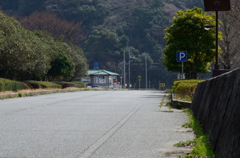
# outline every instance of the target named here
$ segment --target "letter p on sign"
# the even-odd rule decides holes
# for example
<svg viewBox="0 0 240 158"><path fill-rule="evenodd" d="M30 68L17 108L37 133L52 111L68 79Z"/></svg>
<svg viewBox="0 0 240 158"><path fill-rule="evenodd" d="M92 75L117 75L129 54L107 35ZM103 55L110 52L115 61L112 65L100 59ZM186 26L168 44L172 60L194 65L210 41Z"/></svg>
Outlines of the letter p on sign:
<svg viewBox="0 0 240 158"><path fill-rule="evenodd" d="M178 51L177 54L177 62L187 62L187 51Z"/></svg>

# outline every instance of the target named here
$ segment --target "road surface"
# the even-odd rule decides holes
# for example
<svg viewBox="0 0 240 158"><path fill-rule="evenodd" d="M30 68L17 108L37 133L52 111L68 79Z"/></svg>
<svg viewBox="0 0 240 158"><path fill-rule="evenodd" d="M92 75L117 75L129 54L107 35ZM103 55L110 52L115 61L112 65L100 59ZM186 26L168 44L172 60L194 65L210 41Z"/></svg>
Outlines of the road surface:
<svg viewBox="0 0 240 158"><path fill-rule="evenodd" d="M185 113L177 112L173 113L161 112L159 106L164 93L159 91L81 91L83 92L66 93L62 93L29 97L0 100L0 157L33 158L91 158L156 158L175 157L180 153L177 148L172 145L178 142L193 139L193 133L185 132L181 132L180 128L188 119Z"/></svg>

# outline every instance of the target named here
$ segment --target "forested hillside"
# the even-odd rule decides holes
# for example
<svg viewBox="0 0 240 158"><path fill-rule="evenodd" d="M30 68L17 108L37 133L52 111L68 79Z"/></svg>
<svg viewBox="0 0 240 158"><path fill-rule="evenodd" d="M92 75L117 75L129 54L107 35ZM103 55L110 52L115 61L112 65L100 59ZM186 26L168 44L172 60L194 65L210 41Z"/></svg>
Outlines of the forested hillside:
<svg viewBox="0 0 240 158"><path fill-rule="evenodd" d="M105 69L123 74L123 52L126 51L126 59L128 62L129 58L128 54L130 50L131 62L131 82L134 86L137 82L137 76L140 75L143 77L143 87L144 83L145 69L144 65L145 57L144 53L148 53L147 57L148 63L148 80L151 81L151 87L158 88L158 83L159 81L171 84L171 80L176 78L176 74L172 75L166 71L165 67L162 64L162 50L164 49L166 41L163 39L165 34L164 29L172 24L172 18L177 10L185 10L188 8L192 8L195 6L203 8L203 4L202 0L118 0L33 0L9 0L7 1L1 1L2 10L9 15L18 17L24 27L25 25L23 19L32 16L34 12L38 12L42 13L46 12L51 13L56 13L59 18L64 19L70 22L81 23L81 32L77 32L80 36L71 42L80 46L84 51L84 53L87 58L90 70L93 66L93 62L98 62L101 69ZM35 24L31 29L33 30L38 29Z"/></svg>

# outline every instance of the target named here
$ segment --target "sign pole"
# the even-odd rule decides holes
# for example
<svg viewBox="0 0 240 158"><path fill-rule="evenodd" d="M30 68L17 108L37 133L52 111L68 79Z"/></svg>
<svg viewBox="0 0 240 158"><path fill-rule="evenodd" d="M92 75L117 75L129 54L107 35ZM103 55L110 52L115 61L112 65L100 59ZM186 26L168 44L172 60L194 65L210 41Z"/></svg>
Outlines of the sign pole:
<svg viewBox="0 0 240 158"><path fill-rule="evenodd" d="M159 81L159 92L160 90L160 79Z"/></svg>
<svg viewBox="0 0 240 158"><path fill-rule="evenodd" d="M182 80L183 78L183 70L184 72L183 66L183 62L187 62L187 51L177 51L177 62L182 62Z"/></svg>
<svg viewBox="0 0 240 158"><path fill-rule="evenodd" d="M124 51L124 89L126 89L125 85L126 81L126 78L125 75L126 77L125 72L125 49Z"/></svg>
<svg viewBox="0 0 240 158"><path fill-rule="evenodd" d="M182 80L183 78L183 61L182 63Z"/></svg>

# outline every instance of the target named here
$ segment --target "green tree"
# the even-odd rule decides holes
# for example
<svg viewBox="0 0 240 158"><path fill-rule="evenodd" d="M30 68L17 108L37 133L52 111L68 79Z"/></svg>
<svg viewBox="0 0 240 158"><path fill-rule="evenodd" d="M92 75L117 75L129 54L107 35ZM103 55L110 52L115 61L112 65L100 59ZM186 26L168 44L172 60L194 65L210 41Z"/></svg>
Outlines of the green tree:
<svg viewBox="0 0 240 158"><path fill-rule="evenodd" d="M17 20L13 18L8 17L4 14L0 12L0 18L2 22L0 24L0 62L2 66L1 76L7 78L23 80L26 79L39 78L40 76L44 76L50 67L51 55L52 54L48 54L50 48L45 45L41 39L36 36L34 32L28 31L22 28Z"/></svg>
<svg viewBox="0 0 240 158"><path fill-rule="evenodd" d="M75 45L73 45L70 43L68 43L62 42L63 47L64 46L68 53L68 57L72 62L73 60L74 66L75 64L74 71L74 76L73 74L72 79L74 78L78 78L86 75L88 68L87 61L86 57L85 57L82 49Z"/></svg>
<svg viewBox="0 0 240 158"><path fill-rule="evenodd" d="M58 77L63 77L68 78L73 76L74 72L74 63L70 60L66 54L62 53L55 59L55 60L51 62L51 69L49 70L47 75L48 75L50 80L51 80Z"/></svg>
<svg viewBox="0 0 240 158"><path fill-rule="evenodd" d="M71 79L71 77L77 77L85 75L87 68L86 58L85 57L82 50L78 47L73 45L73 44L60 41L55 41L53 37L51 37L49 33L37 30L33 32L24 29L16 19L8 17L4 14L0 12L0 19L3 23L0 23L0 62L2 70L0 72L1 77L13 79L18 80L28 80L32 79L37 80L44 80L44 77L60 77L67 79Z"/></svg>
<svg viewBox="0 0 240 158"><path fill-rule="evenodd" d="M215 14L208 16L200 8L194 7L193 9L189 9L185 12L181 11L177 11L176 15L173 19L173 24L164 31L166 31L165 38L167 41L167 45L164 51L164 59L163 63L166 67L168 71L181 72L181 62L176 62L176 51L187 51L188 55L188 61L184 65L184 71L187 77L192 78L197 78L197 73L206 73L209 71L209 67L211 63L215 57L215 35L216 31L215 29L205 30L204 27L205 24L215 24L214 17L215 19ZM222 38L221 34L222 33L218 32L220 41Z"/></svg>
<svg viewBox="0 0 240 158"><path fill-rule="evenodd" d="M128 38L125 36L121 36L119 37L115 30L112 30L105 29L98 31L99 30L94 30L90 36L88 38L85 43L85 47L86 55L89 60L89 65L93 65L94 62L99 62L100 67L104 69L113 70L116 68L118 64L122 59L120 52L122 48L126 47L127 42Z"/></svg>

